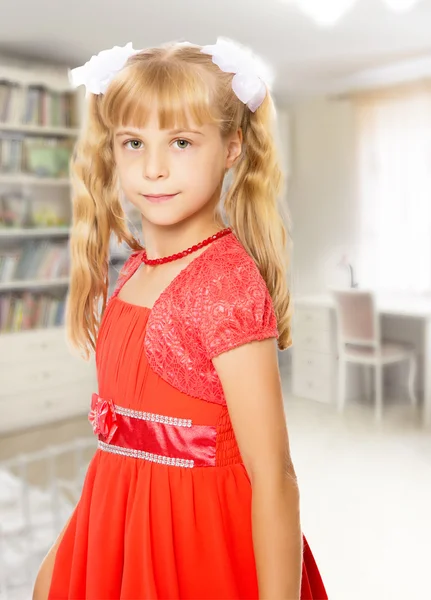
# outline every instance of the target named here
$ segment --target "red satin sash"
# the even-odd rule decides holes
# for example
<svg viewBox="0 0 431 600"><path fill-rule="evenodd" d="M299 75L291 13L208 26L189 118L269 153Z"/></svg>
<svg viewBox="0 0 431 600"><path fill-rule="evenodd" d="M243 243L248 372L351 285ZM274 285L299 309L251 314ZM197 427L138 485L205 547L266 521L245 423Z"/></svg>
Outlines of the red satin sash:
<svg viewBox="0 0 431 600"><path fill-rule="evenodd" d="M216 446L216 430L215 426L199 425L194 425L190 419L180 419L164 415L159 415L126 409L113 404L112 400L102 398L94 392L89 417L94 432L99 438L99 447L103 450L144 459L163 464L178 466L215 466Z"/></svg>

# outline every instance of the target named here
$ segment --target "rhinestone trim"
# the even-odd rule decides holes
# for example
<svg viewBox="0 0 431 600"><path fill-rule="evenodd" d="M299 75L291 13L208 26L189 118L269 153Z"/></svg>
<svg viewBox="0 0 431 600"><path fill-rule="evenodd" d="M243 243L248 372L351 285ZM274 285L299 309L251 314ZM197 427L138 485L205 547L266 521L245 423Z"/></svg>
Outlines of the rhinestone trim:
<svg viewBox="0 0 431 600"><path fill-rule="evenodd" d="M186 459L174 458L158 455L147 452L134 449L125 448L106 443L100 440L98 442L98 446L101 450L124 456L146 460L154 463L187 468L194 468L194 461Z"/></svg>
<svg viewBox="0 0 431 600"><path fill-rule="evenodd" d="M181 427L192 427L192 419L183 419L171 417L129 409L115 405L114 405L116 413L125 416L136 418L147 421L162 423L168 425L173 425Z"/></svg>

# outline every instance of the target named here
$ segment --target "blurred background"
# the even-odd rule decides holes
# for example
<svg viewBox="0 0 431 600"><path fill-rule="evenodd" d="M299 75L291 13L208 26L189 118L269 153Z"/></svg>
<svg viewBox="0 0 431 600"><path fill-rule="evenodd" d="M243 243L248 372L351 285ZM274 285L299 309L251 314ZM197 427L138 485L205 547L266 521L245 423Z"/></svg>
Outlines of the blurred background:
<svg viewBox="0 0 431 600"><path fill-rule="evenodd" d="M132 42L136 49L178 39L210 45L220 34L250 46L274 67L276 78L273 91L278 110L277 138L287 183L284 199L290 213L293 248L289 275L294 309L292 348L279 355L292 452L300 484L303 528L318 561L331 600L423 600L430 597L429 566L431 547L431 0L207 0L109 1L2 0L0 14L0 599L28 600L37 568L77 501L87 465L97 445L87 418L92 393L98 389L94 360L85 363L68 348L64 325L64 309L69 280L68 238L71 219L68 161L83 116L84 90L71 90L67 72L103 49ZM113 239L110 260L110 293L128 252ZM139 215L128 212L131 227L139 237Z"/></svg>

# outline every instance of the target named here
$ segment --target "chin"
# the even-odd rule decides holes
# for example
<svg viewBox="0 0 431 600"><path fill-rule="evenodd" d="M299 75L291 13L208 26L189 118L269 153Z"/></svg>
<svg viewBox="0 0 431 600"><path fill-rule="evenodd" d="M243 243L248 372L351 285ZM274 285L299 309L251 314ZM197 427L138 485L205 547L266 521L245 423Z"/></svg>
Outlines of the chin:
<svg viewBox="0 0 431 600"><path fill-rule="evenodd" d="M166 210L142 211L143 218L149 223L156 226L165 227L169 227L174 226L186 220L191 215L185 214L172 214L173 210Z"/></svg>
<svg viewBox="0 0 431 600"><path fill-rule="evenodd" d="M173 227L179 224L182 220L164 219L156 219L150 218L152 219L146 218L147 222L154 226L159 227Z"/></svg>

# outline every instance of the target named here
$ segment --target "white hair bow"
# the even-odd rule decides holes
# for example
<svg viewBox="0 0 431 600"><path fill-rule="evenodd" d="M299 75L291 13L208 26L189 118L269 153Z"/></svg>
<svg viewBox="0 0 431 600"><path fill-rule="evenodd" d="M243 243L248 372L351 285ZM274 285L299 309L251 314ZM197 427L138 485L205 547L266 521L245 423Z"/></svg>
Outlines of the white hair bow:
<svg viewBox="0 0 431 600"><path fill-rule="evenodd" d="M247 105L252 112L256 111L265 98L272 76L268 67L262 60L254 56L250 50L228 39L219 37L215 45L208 45L201 48L201 52L212 56L212 60L221 70L235 74L232 81L233 90L240 100ZM86 96L90 93L97 95L105 93L111 81L125 65L129 57L139 52L132 47L132 41L123 47L115 46L108 50L101 51L82 66L69 70L69 78L73 88L84 84L86 88ZM195 46L188 42L179 42L178 46Z"/></svg>
<svg viewBox="0 0 431 600"><path fill-rule="evenodd" d="M259 58L253 55L249 49L231 40L219 37L215 45L207 45L202 48L201 52L213 56L212 60L222 71L226 72L235 73L232 82L232 86L235 93L240 100L249 107L252 112L255 112L265 99L267 91L272 79L272 75L268 66Z"/></svg>
<svg viewBox="0 0 431 600"><path fill-rule="evenodd" d="M140 51L132 48L132 41L123 47L115 46L111 49L102 51L95 55L87 62L83 66L75 68L69 71L69 78L73 88L82 85L86 85L86 96L90 93L97 95L105 93L109 84L115 76L125 65L129 57Z"/></svg>

